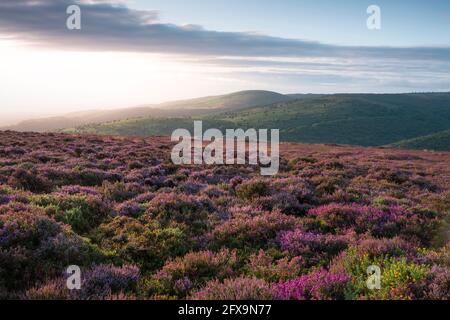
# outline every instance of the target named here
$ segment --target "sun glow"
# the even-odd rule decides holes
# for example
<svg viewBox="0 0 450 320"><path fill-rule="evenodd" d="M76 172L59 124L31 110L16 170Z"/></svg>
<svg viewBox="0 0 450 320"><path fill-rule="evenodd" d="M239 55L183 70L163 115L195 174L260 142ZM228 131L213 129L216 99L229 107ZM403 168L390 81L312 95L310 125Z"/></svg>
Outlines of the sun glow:
<svg viewBox="0 0 450 320"><path fill-rule="evenodd" d="M226 78L217 77L217 73L227 73L224 69L217 66L205 65L182 57L141 53L109 52L80 52L32 48L9 40L0 40L1 57L0 64L0 102L2 114L13 114L18 112L31 115L38 114L42 116L91 109L125 107L136 105L156 103L170 100L202 96L204 92L221 93L225 90L236 90L238 84Z"/></svg>

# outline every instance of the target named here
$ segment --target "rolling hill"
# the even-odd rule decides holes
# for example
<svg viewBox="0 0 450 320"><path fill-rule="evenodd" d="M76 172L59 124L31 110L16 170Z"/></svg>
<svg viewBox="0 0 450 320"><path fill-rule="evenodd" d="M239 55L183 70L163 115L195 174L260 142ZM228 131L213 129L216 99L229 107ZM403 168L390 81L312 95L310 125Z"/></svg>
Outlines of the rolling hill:
<svg viewBox="0 0 450 320"><path fill-rule="evenodd" d="M427 150L442 151L450 151L450 130L446 130L437 133L425 136L415 138L407 140L400 141L390 145L393 147L405 149Z"/></svg>
<svg viewBox="0 0 450 320"><path fill-rule="evenodd" d="M184 117L170 118L157 118L153 117L124 120L78 127L66 131L81 133L130 135L148 136L153 135L169 135L174 129L181 128L191 129L193 119L204 120L204 128L212 127L220 129L231 128L267 128L280 129L280 138L285 141L309 143L330 143L369 146L381 146L396 143L403 140L412 139L436 133L450 128L450 93L419 93L417 94L343 94L310 96L306 98L300 98L291 97L285 101L278 102L256 107L239 108L235 107L224 111L225 105L214 113L191 114L189 118Z"/></svg>
<svg viewBox="0 0 450 320"><path fill-rule="evenodd" d="M196 116L226 111L240 110L251 107L259 106L298 99L298 95L292 97L288 95L283 95L275 92L256 90L251 91L244 91L218 96L212 96L194 99L170 102L160 104L110 110L96 110L71 113L63 116L34 119L23 121L15 125L1 127L0 130L26 131L43 132L76 127L91 124L146 117L159 118L164 118ZM306 99L310 95L305 95Z"/></svg>

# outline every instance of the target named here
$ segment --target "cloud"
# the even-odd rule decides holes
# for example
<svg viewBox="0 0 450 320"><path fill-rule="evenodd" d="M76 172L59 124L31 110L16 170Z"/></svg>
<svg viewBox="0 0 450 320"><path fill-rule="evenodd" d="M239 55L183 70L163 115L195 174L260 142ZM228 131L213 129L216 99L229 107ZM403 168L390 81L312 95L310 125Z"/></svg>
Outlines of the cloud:
<svg viewBox="0 0 450 320"><path fill-rule="evenodd" d="M127 51L217 56L249 56L310 57L372 58L423 60L450 60L450 48L426 48L356 47L329 45L315 42L269 36L251 33L235 32L221 32L206 30L196 25L188 25L182 26L158 22L158 11L133 10L120 1L79 0L75 2L80 5L82 12L82 30L76 31L66 29L66 8L75 1L65 0L1 0L0 5L0 33L12 35L35 44L57 46L70 49Z"/></svg>

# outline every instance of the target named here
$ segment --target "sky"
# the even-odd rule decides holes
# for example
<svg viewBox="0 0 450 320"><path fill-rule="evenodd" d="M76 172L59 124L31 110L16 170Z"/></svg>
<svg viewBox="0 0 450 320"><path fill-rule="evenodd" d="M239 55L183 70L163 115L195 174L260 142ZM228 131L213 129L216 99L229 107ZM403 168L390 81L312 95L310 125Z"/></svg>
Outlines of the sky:
<svg viewBox="0 0 450 320"><path fill-rule="evenodd" d="M252 89L269 90L285 93L385 92L450 91L450 0L389 0L303 0L89 0L0 0L0 125L30 117L54 115L83 110L126 107ZM67 7L74 4L79 5L81 12L81 30L70 30L66 27ZM371 4L380 7L381 30L369 30L366 23L370 15L366 10Z"/></svg>

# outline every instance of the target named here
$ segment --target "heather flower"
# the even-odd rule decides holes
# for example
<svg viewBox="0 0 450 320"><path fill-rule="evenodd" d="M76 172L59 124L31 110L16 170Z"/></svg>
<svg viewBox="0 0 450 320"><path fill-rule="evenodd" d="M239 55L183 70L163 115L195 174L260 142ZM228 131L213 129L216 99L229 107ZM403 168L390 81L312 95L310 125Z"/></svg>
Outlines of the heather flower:
<svg viewBox="0 0 450 320"><path fill-rule="evenodd" d="M425 299L430 300L450 300L450 270L446 267L434 265L429 272L424 282L423 287L419 288L422 289L419 294L423 294Z"/></svg>
<svg viewBox="0 0 450 320"><path fill-rule="evenodd" d="M12 199L12 196L6 195L0 195L0 205L8 204Z"/></svg>
<svg viewBox="0 0 450 320"><path fill-rule="evenodd" d="M200 197L188 196L182 194L170 193L158 193L154 199L149 202L147 212L154 218L165 225L174 222L184 224L194 233L199 233L205 230L208 225L208 213L213 209L213 205L209 199Z"/></svg>
<svg viewBox="0 0 450 320"><path fill-rule="evenodd" d="M307 232L300 229L281 233L279 237L281 248L286 251L292 256L301 256L307 260L309 264L314 264L324 259L328 259L335 255L336 255L347 247L348 243L346 237L327 234L326 235Z"/></svg>
<svg viewBox="0 0 450 320"><path fill-rule="evenodd" d="M400 231L400 227L407 215L401 207L392 207L385 209L376 208L354 204L347 205L335 204L331 204L312 209L308 213L308 215L316 218L321 224L324 229L328 231L341 232L346 229L353 228L358 233L370 232L374 236L395 237Z"/></svg>
<svg viewBox="0 0 450 320"><path fill-rule="evenodd" d="M241 216L245 218L246 217L250 217L259 216L269 212L260 207L252 205L246 205L244 206L236 206L232 207L228 210L231 216L235 218Z"/></svg>
<svg viewBox="0 0 450 320"><path fill-rule="evenodd" d="M305 266L305 259L302 257L294 257L290 259L286 257L277 260L269 255L261 249L257 254L253 254L249 259L249 261L245 267L246 274L271 282L275 282L295 278L301 273Z"/></svg>
<svg viewBox="0 0 450 320"><path fill-rule="evenodd" d="M137 138L85 135L0 132L0 299L159 299L190 298L207 299L449 299L449 257L447 216L450 211L448 153L438 153L328 145L281 144L280 175L270 179L262 178L257 166L176 166L170 160L171 143L167 137ZM78 295L65 287L65 268L73 264L80 265L86 290ZM366 268L376 264L382 269L382 290L368 290ZM144 276L137 276L138 267Z"/></svg>
<svg viewBox="0 0 450 320"><path fill-rule="evenodd" d="M77 185L66 185L68 186L63 186L59 189L57 193L54 194L59 195L75 195L80 194L85 195L100 196L100 192L97 190L91 187L85 187Z"/></svg>
<svg viewBox="0 0 450 320"><path fill-rule="evenodd" d="M58 279L46 283L42 285L37 286L27 290L26 291L22 298L26 300L68 300L70 294L64 281Z"/></svg>
<svg viewBox="0 0 450 320"><path fill-rule="evenodd" d="M136 217L140 215L144 211L141 207L140 205L133 201L128 201L126 202L118 205L116 210L119 215L123 216Z"/></svg>
<svg viewBox="0 0 450 320"><path fill-rule="evenodd" d="M261 279L253 278L248 278L240 277L242 278L230 279L226 279L222 282L215 280L211 281L199 291L192 295L191 299L196 300L268 300L273 299L273 293L270 284Z"/></svg>
<svg viewBox="0 0 450 320"><path fill-rule="evenodd" d="M132 199L136 202L140 204L142 204L150 202L155 196L155 194L151 192L146 192L139 195Z"/></svg>
<svg viewBox="0 0 450 320"><path fill-rule="evenodd" d="M269 196L261 197L253 201L254 204L268 211L274 210L278 210L285 214L299 215L304 215L310 207L307 205L302 205L294 195L290 193L286 192L279 192Z"/></svg>
<svg viewBox="0 0 450 320"><path fill-rule="evenodd" d="M112 294L132 290L137 283L140 277L140 271L136 266L126 265L122 267L118 267L110 265L99 265L94 267L83 275L81 289L75 293L76 299L89 300L95 300L104 299Z"/></svg>
<svg viewBox="0 0 450 320"><path fill-rule="evenodd" d="M30 171L28 170L17 168L14 172L10 177L7 183L15 188L27 190L36 193L41 193L50 192L52 189L52 185L50 181L41 175L35 170Z"/></svg>
<svg viewBox="0 0 450 320"><path fill-rule="evenodd" d="M87 243L83 239L71 232L68 227L59 223L37 211L28 210L17 213L13 212L0 216L0 287L4 286L11 289L18 290L25 286L37 281L46 279L57 274L67 266L73 264L84 265L98 259L100 255Z"/></svg>
<svg viewBox="0 0 450 320"><path fill-rule="evenodd" d="M236 252L224 249L216 253L209 251L193 252L169 262L155 275L154 279L158 281L163 288L161 293L170 294L177 294L183 296L193 288L197 288L209 280L216 279L223 279L233 275L237 266L237 261ZM183 288L186 290L181 290Z"/></svg>
<svg viewBox="0 0 450 320"><path fill-rule="evenodd" d="M238 216L223 223L215 228L210 235L213 247L219 247L226 246L230 248L243 248L247 247L256 249L266 247L269 245L270 241L275 239L277 234L284 230L294 229L298 221L295 217L288 216L278 212L274 212L252 217Z"/></svg>
<svg viewBox="0 0 450 320"><path fill-rule="evenodd" d="M282 300L344 300L346 296L346 290L352 279L346 274L334 274L322 269L306 275L304 275L296 279L277 284L274 289L276 298Z"/></svg>

